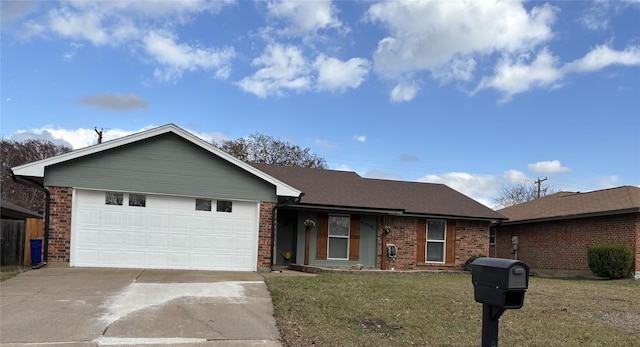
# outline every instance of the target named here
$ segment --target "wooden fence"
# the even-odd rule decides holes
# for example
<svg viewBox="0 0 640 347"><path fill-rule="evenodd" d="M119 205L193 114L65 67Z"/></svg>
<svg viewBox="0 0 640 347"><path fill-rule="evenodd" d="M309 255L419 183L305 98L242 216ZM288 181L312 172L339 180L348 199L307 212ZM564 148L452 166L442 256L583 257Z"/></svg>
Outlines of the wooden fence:
<svg viewBox="0 0 640 347"><path fill-rule="evenodd" d="M44 232L43 228L44 224L44 219L39 219L31 218L27 219L26 226L25 245L24 252L24 265L31 265L31 256L30 239L35 238L44 238ZM45 247L44 242L42 247Z"/></svg>
<svg viewBox="0 0 640 347"><path fill-rule="evenodd" d="M44 220L40 219L14 220L4 219L1 222L1 246L0 261L1 265L21 265L31 266L31 258L30 239L35 238L43 238L44 234L43 227Z"/></svg>

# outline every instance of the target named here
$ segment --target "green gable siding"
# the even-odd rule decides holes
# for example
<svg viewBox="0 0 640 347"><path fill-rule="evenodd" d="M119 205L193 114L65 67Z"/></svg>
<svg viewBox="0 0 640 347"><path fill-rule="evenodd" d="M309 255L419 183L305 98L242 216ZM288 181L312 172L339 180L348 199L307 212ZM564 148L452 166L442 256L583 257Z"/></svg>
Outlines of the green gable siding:
<svg viewBox="0 0 640 347"><path fill-rule="evenodd" d="M276 202L276 198L274 186L215 155L173 134L164 134L152 138L55 165L46 168L45 185L93 189L205 197L242 200Z"/></svg>

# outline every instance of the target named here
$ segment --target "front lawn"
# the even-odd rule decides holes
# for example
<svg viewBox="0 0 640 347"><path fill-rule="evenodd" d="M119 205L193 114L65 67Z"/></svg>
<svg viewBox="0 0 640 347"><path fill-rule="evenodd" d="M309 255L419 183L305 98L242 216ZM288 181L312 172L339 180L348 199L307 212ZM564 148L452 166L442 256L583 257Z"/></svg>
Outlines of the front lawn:
<svg viewBox="0 0 640 347"><path fill-rule="evenodd" d="M470 274L400 274L378 275L342 274L321 274L314 277L270 277L266 279L273 300L276 319L284 344L290 346L476 346L481 345L482 305L474 301ZM506 311L500 320L499 343L504 346L640 346L640 280L596 281L531 278L523 309Z"/></svg>

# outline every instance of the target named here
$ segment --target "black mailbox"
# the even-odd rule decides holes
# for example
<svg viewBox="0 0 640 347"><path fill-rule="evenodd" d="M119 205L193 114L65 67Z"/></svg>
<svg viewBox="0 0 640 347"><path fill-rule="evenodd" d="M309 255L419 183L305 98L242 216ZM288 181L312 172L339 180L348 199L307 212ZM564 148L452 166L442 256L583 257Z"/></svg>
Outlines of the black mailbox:
<svg viewBox="0 0 640 347"><path fill-rule="evenodd" d="M524 295L528 287L529 271L529 267L526 263L516 260L497 258L478 258L471 263L472 282L474 286L474 296L476 302L488 304L492 306L504 309L520 309L523 305L524 299Z"/></svg>

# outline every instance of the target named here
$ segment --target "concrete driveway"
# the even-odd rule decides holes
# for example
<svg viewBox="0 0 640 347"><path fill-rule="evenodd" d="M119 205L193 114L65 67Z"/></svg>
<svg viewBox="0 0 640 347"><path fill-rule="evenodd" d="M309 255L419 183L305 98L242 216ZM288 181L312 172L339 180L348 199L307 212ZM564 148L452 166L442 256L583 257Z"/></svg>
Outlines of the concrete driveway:
<svg viewBox="0 0 640 347"><path fill-rule="evenodd" d="M165 346L280 346L271 300L262 276L256 273L167 270L111 269L46 267L38 270L32 270L0 283L0 344L7 346L55 345L60 346L123 346L140 345Z"/></svg>

